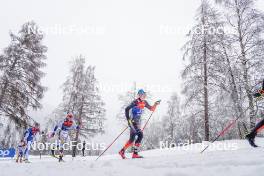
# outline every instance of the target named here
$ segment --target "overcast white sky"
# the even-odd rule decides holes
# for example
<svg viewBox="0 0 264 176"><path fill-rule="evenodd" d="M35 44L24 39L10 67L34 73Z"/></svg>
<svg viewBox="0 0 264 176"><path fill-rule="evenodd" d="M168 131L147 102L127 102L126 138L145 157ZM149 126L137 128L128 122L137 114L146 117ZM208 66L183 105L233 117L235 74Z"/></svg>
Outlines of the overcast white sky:
<svg viewBox="0 0 264 176"><path fill-rule="evenodd" d="M181 86L180 73L182 70L182 53L180 50L186 40L185 35L193 24L193 19L200 2L200 0L137 0L130 1L120 0L113 1L109 0L46 0L41 1L37 0L9 0L1 3L0 12L0 19L1 23L0 34L0 47L1 49L7 46L10 40L9 31L17 32L21 25L27 21L33 20L42 28L64 29L68 30L71 28L75 31L56 35L56 31L46 31L44 43L48 48L47 59L47 66L44 70L47 74L42 83L50 89L46 92L43 102L49 109L58 105L62 98L62 91L60 87L65 80L69 69L69 62L73 56L81 54L87 58L87 64L96 65L96 76L101 84L105 86L122 85L126 85L131 84L135 81L143 87L147 85L156 86L151 92L155 99L161 98L163 101L158 114L161 115L166 111L166 102L173 91L180 93ZM115 116L121 107L116 96L123 92L117 90L112 92L106 91L102 91L103 98L106 102L107 114L107 119L115 119ZM156 90L157 86L161 87L170 90L163 93ZM258 6L264 10L264 2L261 0ZM85 28L89 29L85 34L80 31ZM176 32L175 30L183 29L182 32ZM40 116L49 112L39 113ZM167 26L171 31L166 31Z"/></svg>

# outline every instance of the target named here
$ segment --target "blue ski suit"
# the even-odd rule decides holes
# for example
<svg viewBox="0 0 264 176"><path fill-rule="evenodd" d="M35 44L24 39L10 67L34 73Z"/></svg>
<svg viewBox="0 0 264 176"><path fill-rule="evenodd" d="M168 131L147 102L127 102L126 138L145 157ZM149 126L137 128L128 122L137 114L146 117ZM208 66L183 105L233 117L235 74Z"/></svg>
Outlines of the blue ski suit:
<svg viewBox="0 0 264 176"><path fill-rule="evenodd" d="M130 137L129 142L132 143L134 142L136 136L137 136L137 140L135 142L136 144L140 144L143 138L143 133L141 129L141 117L145 107L151 111L154 111L156 107L154 104L154 106L150 106L148 102L146 100L142 100L139 98L135 100L130 104L130 105L126 107L125 111L125 115L128 121L129 122L129 121L133 122L131 124L129 123L130 129ZM130 117L130 113L131 111L131 115Z"/></svg>

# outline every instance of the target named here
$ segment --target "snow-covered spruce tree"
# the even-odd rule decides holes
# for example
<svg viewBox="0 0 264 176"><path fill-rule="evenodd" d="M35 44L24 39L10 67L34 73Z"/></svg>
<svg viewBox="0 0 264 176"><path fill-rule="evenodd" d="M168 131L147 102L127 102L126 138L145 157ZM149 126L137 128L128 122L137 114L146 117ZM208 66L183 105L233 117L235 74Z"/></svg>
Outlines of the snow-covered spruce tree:
<svg viewBox="0 0 264 176"><path fill-rule="evenodd" d="M257 10L254 7L255 0L216 0L216 2L221 3L225 7L227 20L226 20L231 30L228 34L231 39L231 44L234 50L233 54L234 54L236 64L239 66L239 73L241 76L239 84L241 86L244 93L247 98L247 101L249 109L249 116L250 126L252 129L255 125L256 120L255 118L256 112L254 108L254 102L252 94L252 90L256 82L255 78L263 77L263 71L264 39L263 37L264 33L264 17L263 12Z"/></svg>
<svg viewBox="0 0 264 176"><path fill-rule="evenodd" d="M95 77L95 67L89 66L86 68L85 77L84 97L83 99L85 102L82 111L84 115L82 119L82 127L81 134L85 137L93 136L95 134L99 132L104 132L103 125L103 123L105 119L105 114L106 110L104 108L105 103L103 102L101 97L99 93L98 83Z"/></svg>
<svg viewBox="0 0 264 176"><path fill-rule="evenodd" d="M217 44L219 40L218 35L215 31L221 24L220 20L218 19L219 15L215 9L211 7L207 0L203 0L201 5L198 10L198 13L196 19L197 23L192 30L188 36L190 39L184 46L185 51L184 58L189 58L189 64L185 68L182 74L182 77L184 81L184 86L183 93L186 95L187 99L185 104L188 109L191 120L192 123L197 123L199 124L194 126L203 126L204 128L203 132L198 128L198 133L194 140L194 141L201 140L201 133L204 137L204 140L208 141L210 136L209 126L210 106L210 95L214 94L215 82L214 78L217 77L215 64L218 61L215 53L217 53Z"/></svg>
<svg viewBox="0 0 264 176"><path fill-rule="evenodd" d="M105 118L105 114L104 103L101 98L99 94L99 90L98 88L97 81L94 74L95 67L89 66L85 69L85 58L82 56L77 56L73 61L71 67L70 75L68 77L66 81L63 85L63 102L61 106L64 112L69 112L73 113L76 121L81 128L77 132L74 141L79 141L79 135L85 138L92 137L95 135L104 131L103 124ZM73 149L73 157L76 153L76 146Z"/></svg>
<svg viewBox="0 0 264 176"><path fill-rule="evenodd" d="M180 136L180 130L183 126L182 127L182 122L180 110L180 100L177 94L175 92L171 97L169 101L167 102L168 104L168 108L166 116L164 116L162 121L163 123L163 129L165 134L165 138L164 140L169 142L170 143L176 143L181 141L182 136Z"/></svg>
<svg viewBox="0 0 264 176"><path fill-rule="evenodd" d="M45 75L40 69L45 66L44 61L46 58L47 47L42 44L43 38L43 34L39 32L37 25L33 22L26 22L22 27L17 35L10 33L11 42L8 47L4 49L4 53L0 57L0 65L1 69L0 78L0 111L3 116L5 116L11 120L10 123L14 123L18 128L25 127L33 121L27 114L27 110L31 109L35 110L41 108L40 100L42 99L44 92L46 88L41 85L41 78Z"/></svg>
<svg viewBox="0 0 264 176"><path fill-rule="evenodd" d="M131 102L137 98L137 89L136 84L135 82L132 88L131 86L131 90L128 90L124 95L122 94L119 95L118 98L121 104L120 112L117 115L117 119L121 121L125 126L127 125L127 121L125 115L125 109Z"/></svg>

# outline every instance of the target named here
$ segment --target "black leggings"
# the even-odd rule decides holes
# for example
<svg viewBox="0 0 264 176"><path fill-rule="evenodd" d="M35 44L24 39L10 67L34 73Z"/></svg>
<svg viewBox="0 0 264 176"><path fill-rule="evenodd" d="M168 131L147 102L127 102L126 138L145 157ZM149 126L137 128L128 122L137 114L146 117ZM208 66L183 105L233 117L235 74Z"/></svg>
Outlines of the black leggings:
<svg viewBox="0 0 264 176"><path fill-rule="evenodd" d="M253 130L252 129L251 135L253 135L255 137L258 131L262 126L263 128L264 123L264 119L263 118L260 122L259 121Z"/></svg>
<svg viewBox="0 0 264 176"><path fill-rule="evenodd" d="M135 142L137 145L137 143L141 143L141 142L143 138L143 133L141 129L136 129L136 131L135 131L131 129L130 132L130 137L129 142L132 143L135 141ZM137 136L136 142L135 139L136 137Z"/></svg>

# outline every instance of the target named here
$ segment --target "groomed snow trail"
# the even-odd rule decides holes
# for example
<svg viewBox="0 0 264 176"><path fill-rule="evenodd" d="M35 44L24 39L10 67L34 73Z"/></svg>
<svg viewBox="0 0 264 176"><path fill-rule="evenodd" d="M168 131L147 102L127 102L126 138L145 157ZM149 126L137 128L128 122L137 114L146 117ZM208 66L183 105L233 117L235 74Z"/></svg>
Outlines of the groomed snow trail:
<svg viewBox="0 0 264 176"><path fill-rule="evenodd" d="M13 161L9 160L8 161L0 160L0 176L263 176L264 162L264 147L254 148L249 146L245 140L231 140L230 141L216 142L217 145L232 145L237 148L221 150L210 147L209 150L201 154L199 152L201 148L201 144L196 144L190 145L194 148L187 150L182 148L172 149L164 149L147 151L141 153L146 158L142 159L131 159L123 160L117 155L105 155L97 161L94 161L97 157L76 157L73 161L71 157L65 157L66 163L60 163L54 158L46 156L40 160L39 157L31 157L32 163L26 164L27 163L18 164ZM259 138L258 138L256 143L264 146L264 140ZM131 153L126 155L130 157Z"/></svg>

